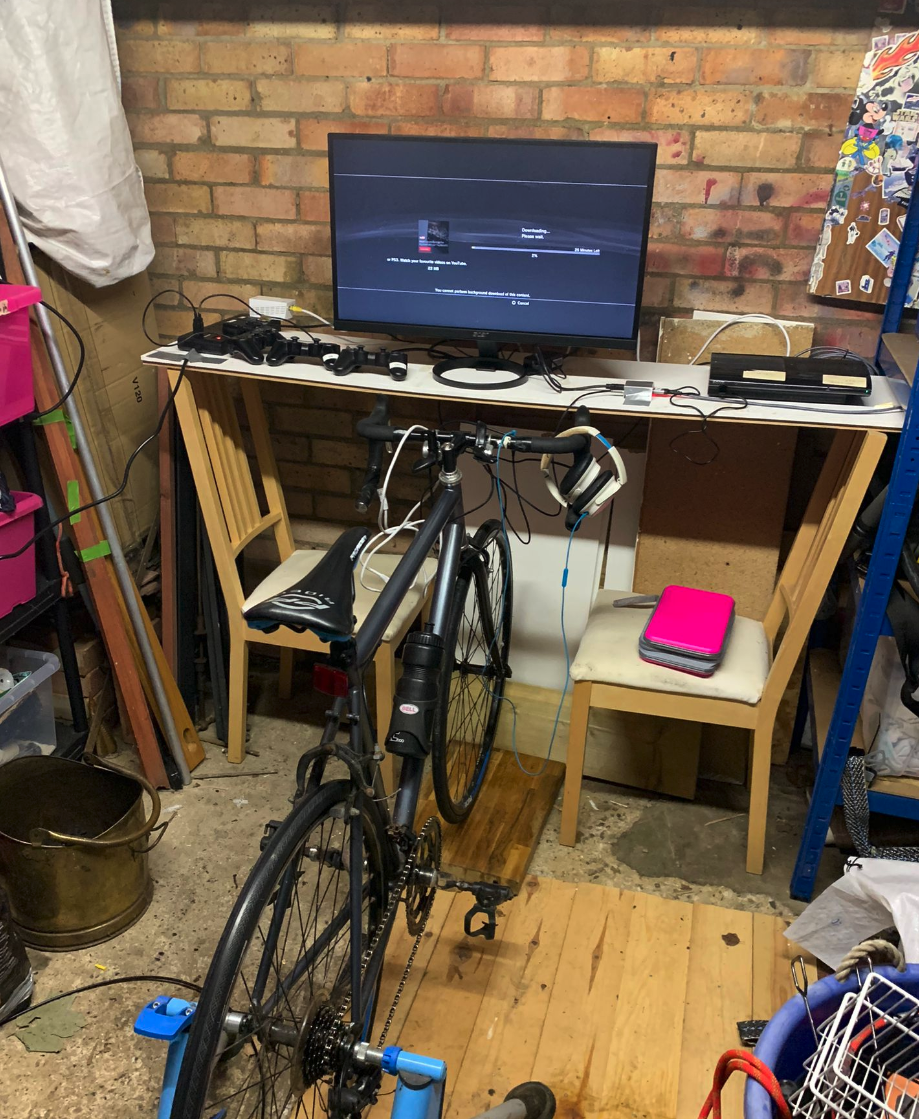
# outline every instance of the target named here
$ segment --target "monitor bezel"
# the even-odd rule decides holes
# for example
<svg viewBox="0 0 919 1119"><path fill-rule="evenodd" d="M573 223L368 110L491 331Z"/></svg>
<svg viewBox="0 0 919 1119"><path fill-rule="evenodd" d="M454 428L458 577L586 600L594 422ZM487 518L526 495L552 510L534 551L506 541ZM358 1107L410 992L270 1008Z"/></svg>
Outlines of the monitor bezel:
<svg viewBox="0 0 919 1119"><path fill-rule="evenodd" d="M333 306L333 322L335 329L390 334L407 334L417 338L470 339L480 342L514 342L526 345L559 345L571 347L593 347L606 349L637 350L656 165L657 144L650 141L622 141L535 139L486 137L455 137L409 134L396 136L368 133L343 133L329 132L328 138L329 188ZM334 172L334 149L338 140L354 143L374 141L397 144L414 141L457 144L484 143L496 145L565 148L582 147L596 149L598 145L611 146L621 149L649 149L653 151L650 167L638 268L639 278L631 335L627 337L559 334L481 329L343 318L339 314L336 237Z"/></svg>

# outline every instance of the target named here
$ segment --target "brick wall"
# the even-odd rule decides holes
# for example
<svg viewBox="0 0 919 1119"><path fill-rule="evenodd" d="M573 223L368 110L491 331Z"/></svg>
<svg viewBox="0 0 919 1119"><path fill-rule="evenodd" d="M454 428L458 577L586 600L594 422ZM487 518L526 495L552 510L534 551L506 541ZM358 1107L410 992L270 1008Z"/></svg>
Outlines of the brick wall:
<svg viewBox="0 0 919 1119"><path fill-rule="evenodd" d="M745 9L709 4L497 4L381 2L271 4L233 0L157 3L153 0L114 0L126 109L147 188L157 254L150 272L159 288L177 287L196 301L215 292L294 295L323 315L331 311L326 145L329 130L452 135L657 140L659 161L645 295L645 318L651 329L661 312L684 314L694 309L763 311L817 321L817 341L870 351L878 315L808 298L804 286L843 127L875 14L875 4L805 0L795 5L760 2ZM289 470L287 482L302 491L291 503L305 514L317 510L317 487L328 489L327 515L344 518L350 477L324 471L324 435L339 434L297 408L288 394L273 417L278 438L294 441L302 478ZM160 299L160 328L172 336L189 324L174 295ZM306 466L302 433L314 435ZM347 435L351 419L344 413L335 421Z"/></svg>

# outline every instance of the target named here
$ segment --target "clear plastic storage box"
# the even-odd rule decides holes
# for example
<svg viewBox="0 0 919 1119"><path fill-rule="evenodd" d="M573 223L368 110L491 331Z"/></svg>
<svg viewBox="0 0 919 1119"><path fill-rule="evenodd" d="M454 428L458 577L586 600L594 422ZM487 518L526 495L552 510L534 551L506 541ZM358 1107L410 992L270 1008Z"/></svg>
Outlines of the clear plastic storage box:
<svg viewBox="0 0 919 1119"><path fill-rule="evenodd" d="M28 671L30 675L18 683L8 692L0 697L0 765L20 756L40 754L50 755L56 747L56 734L52 688L52 677L59 667L59 659L53 653L14 648L1 648L0 653L0 666L15 674Z"/></svg>

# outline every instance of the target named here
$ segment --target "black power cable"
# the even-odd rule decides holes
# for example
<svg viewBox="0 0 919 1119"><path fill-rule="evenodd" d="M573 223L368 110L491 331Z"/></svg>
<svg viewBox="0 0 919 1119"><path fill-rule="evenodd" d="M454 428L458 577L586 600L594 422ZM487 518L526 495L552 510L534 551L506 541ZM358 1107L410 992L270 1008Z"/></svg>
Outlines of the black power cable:
<svg viewBox="0 0 919 1119"><path fill-rule="evenodd" d="M33 1013L62 999L67 998L91 991L120 984L141 982L165 984L189 990L199 995L204 991L201 986L192 982L172 977L153 975L133 975L131 976L115 977L94 982L69 991L62 992L52 996L38 1003L24 1008L16 1012L4 1020L0 1025L6 1025L27 1014Z"/></svg>
<svg viewBox="0 0 919 1119"><path fill-rule="evenodd" d="M70 510L66 514L44 526L15 552L0 555L0 561L16 558L27 550L45 533L53 530L71 518L120 496L127 487L130 471L136 459L143 449L159 436L185 375L187 365L195 352L191 350L183 360L177 380L161 412L156 426L153 432L137 446L127 460L121 481L117 488L107 495Z"/></svg>

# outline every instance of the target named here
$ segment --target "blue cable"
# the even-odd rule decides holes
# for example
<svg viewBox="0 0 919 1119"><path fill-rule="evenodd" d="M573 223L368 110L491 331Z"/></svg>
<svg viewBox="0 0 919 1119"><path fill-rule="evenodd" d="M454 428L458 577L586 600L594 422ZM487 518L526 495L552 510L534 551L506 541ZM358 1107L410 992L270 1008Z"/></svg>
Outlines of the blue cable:
<svg viewBox="0 0 919 1119"><path fill-rule="evenodd" d="M505 695L498 696L486 687L489 694L508 704L512 712L512 725L511 732L512 748L518 768L528 777L539 777L546 771L551 757L561 715L569 684L570 655L565 628L565 601L569 567L570 553L574 535L587 513L582 513L570 530L561 585L560 623L565 662L565 668L563 688L553 725L546 757L536 771L530 771L522 763L516 743L517 713L516 704ZM501 517L501 526L509 558L510 554L510 543L506 527L504 494L500 478L500 455L505 439L515 435L516 431L509 431L499 442L495 469L496 487ZM508 563L501 601L501 612L499 616L503 618L503 611L510 568ZM476 788L483 778L486 767L484 763Z"/></svg>

